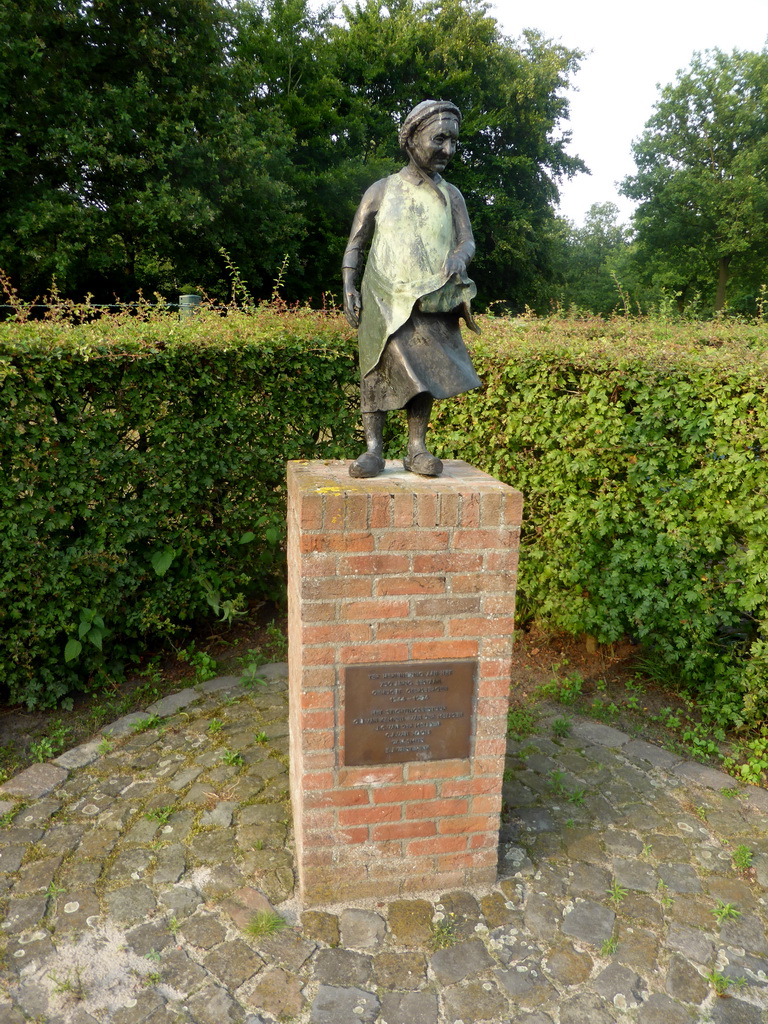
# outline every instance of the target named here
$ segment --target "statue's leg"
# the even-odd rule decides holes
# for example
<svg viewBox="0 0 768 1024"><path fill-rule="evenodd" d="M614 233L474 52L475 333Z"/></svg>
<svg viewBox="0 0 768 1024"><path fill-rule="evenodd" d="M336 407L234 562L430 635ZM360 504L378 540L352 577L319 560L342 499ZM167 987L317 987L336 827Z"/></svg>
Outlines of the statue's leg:
<svg viewBox="0 0 768 1024"><path fill-rule="evenodd" d="M420 475L431 476L440 475L444 467L440 460L428 452L426 445L426 435L433 403L433 397L427 393L421 393L413 398L406 406L409 438L408 447L408 454L403 461L405 469Z"/></svg>
<svg viewBox="0 0 768 1024"><path fill-rule="evenodd" d="M367 450L350 465L349 472L352 477L359 478L368 478L376 476L384 470L383 447L383 431L386 418L386 412L380 411L362 413L362 420Z"/></svg>

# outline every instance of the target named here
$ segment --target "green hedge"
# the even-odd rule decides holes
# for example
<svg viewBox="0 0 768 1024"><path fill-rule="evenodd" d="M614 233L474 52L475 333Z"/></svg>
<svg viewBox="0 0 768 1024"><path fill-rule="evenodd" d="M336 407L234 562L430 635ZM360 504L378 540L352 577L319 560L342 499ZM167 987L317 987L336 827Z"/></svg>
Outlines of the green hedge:
<svg viewBox="0 0 768 1024"><path fill-rule="evenodd" d="M345 456L355 444L355 348L334 324L317 315L283 317L263 311L255 317L206 315L185 326L175 317L117 323L106 320L82 327L32 323L0 327L0 588L5 596L0 607L0 680L8 687L10 700L38 707L53 704L75 688L99 683L106 673L119 673L128 658L160 636L177 632L179 625L255 593L273 594L282 576L285 459Z"/></svg>
<svg viewBox="0 0 768 1024"><path fill-rule="evenodd" d="M525 527L520 566L520 611L567 632L593 634L603 643L628 635L642 642L665 680L679 680L732 725L763 720L768 709L768 333L766 325L710 324L668 324L649 321L520 320L487 322L474 359L486 390L441 406L435 424L440 455L457 454L525 492Z"/></svg>
<svg viewBox="0 0 768 1024"><path fill-rule="evenodd" d="M149 641L243 594L268 594L281 580L285 459L351 457L359 448L355 351L350 331L334 316L262 309L256 315L204 313L189 324L161 318L79 326L21 324L0 326L0 534L2 602L0 670L13 700L44 706L110 671ZM523 490L526 504L520 575L520 615L609 642L628 634L646 644L662 668L704 697L710 694L731 721L757 721L768 705L768 530L766 472L768 441L768 332L765 326L722 322L677 325L651 320L486 319L473 356L486 389L438 405L434 418L434 449L444 457L462 457ZM394 416L392 456L403 442Z"/></svg>

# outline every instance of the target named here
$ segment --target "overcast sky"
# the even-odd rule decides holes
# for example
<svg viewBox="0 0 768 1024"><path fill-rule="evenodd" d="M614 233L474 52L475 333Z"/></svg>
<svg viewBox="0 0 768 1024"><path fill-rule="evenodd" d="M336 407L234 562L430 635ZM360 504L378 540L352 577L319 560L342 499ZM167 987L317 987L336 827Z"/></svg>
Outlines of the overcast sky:
<svg viewBox="0 0 768 1024"><path fill-rule="evenodd" d="M591 171L591 176L581 175L562 185L560 213L580 225L592 203L612 201L621 209L621 219L628 220L634 206L617 193L617 182L635 169L631 153L631 142L640 135L658 97L657 84L665 85L674 81L677 71L688 67L694 52L713 48L761 51L768 40L768 0L645 0L641 3L619 4L610 0L498 0L490 8L506 35L518 36L524 28L536 28L548 37L588 53L573 81L578 91L570 91L572 144L569 151L582 157Z"/></svg>

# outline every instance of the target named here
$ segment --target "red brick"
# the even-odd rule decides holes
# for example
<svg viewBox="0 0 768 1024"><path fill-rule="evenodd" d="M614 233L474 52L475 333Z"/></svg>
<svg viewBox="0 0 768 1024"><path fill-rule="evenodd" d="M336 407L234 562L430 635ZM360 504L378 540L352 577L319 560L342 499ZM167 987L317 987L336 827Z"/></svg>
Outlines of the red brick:
<svg viewBox="0 0 768 1024"><path fill-rule="evenodd" d="M491 571L506 571L515 576L517 571L519 560L519 550L515 547L504 551L486 551L484 558L484 569Z"/></svg>
<svg viewBox="0 0 768 1024"><path fill-rule="evenodd" d="M478 642L466 639L462 640L454 639L435 639L430 641L414 642L412 646L412 656L414 660L435 660L471 658L477 657L478 651Z"/></svg>
<svg viewBox="0 0 768 1024"><path fill-rule="evenodd" d="M379 495L375 494L371 496L371 502L370 525L372 529L377 529L386 528L391 525L393 504L390 495Z"/></svg>
<svg viewBox="0 0 768 1024"><path fill-rule="evenodd" d="M409 820L416 818L434 818L438 820L450 816L466 815L468 808L468 800L464 799L439 799L405 805L405 817Z"/></svg>
<svg viewBox="0 0 768 1024"><path fill-rule="evenodd" d="M502 501L501 494L497 493L483 494L480 511L480 525L484 527L497 527L501 525L502 517Z"/></svg>
<svg viewBox="0 0 768 1024"><path fill-rule="evenodd" d="M305 646L302 652L302 661L305 666L313 666L334 665L336 661L335 649L331 646L326 644L315 646Z"/></svg>
<svg viewBox="0 0 768 1024"><path fill-rule="evenodd" d="M471 761L463 759L448 759L432 762L423 762L411 763L407 765L407 777L409 781L416 781L424 779L443 779L454 778L469 775L471 770Z"/></svg>
<svg viewBox="0 0 768 1024"><path fill-rule="evenodd" d="M465 596L466 597L447 596L418 599L414 602L414 612L416 617L440 616L445 617L456 615L477 613L481 612L481 599L477 597Z"/></svg>
<svg viewBox="0 0 768 1024"><path fill-rule="evenodd" d="M326 749L317 751L305 751L303 755L303 767L305 772L334 768L336 763L336 751L333 749Z"/></svg>
<svg viewBox="0 0 768 1024"><path fill-rule="evenodd" d="M408 572L410 568L410 560L408 556L400 554L382 553L380 554L352 554L339 557L338 572L340 577L397 574Z"/></svg>
<svg viewBox="0 0 768 1024"><path fill-rule="evenodd" d="M343 789L341 790L331 790L321 793L310 793L305 791L305 808L338 807L360 806L369 805L369 796L366 789Z"/></svg>
<svg viewBox="0 0 768 1024"><path fill-rule="evenodd" d="M418 494L416 497L416 522L419 527L424 528L429 528L434 527L440 524L438 509L438 495L434 494Z"/></svg>
<svg viewBox="0 0 768 1024"><path fill-rule="evenodd" d="M403 618L409 615L409 606L406 600L397 601L384 597L365 601L353 601L341 606L341 617L345 620L362 620L366 622L376 622L385 618Z"/></svg>
<svg viewBox="0 0 768 1024"><path fill-rule="evenodd" d="M487 551L497 549L506 550L514 546L517 540L515 533L511 530L506 528L496 529L478 529L456 530L454 534L454 543L459 550L476 550Z"/></svg>
<svg viewBox="0 0 768 1024"><path fill-rule="evenodd" d="M324 530L329 531L340 531L344 529L344 515L345 495L337 494L325 494L323 526Z"/></svg>
<svg viewBox="0 0 768 1024"><path fill-rule="evenodd" d="M346 495L346 520L345 525L347 534L359 530L365 530L368 524L369 504L369 495L353 494L351 493Z"/></svg>
<svg viewBox="0 0 768 1024"><path fill-rule="evenodd" d="M374 786L385 785L402 781L404 776L403 765L392 765L390 766L358 766L340 767L338 774L338 784L344 786Z"/></svg>
<svg viewBox="0 0 768 1024"><path fill-rule="evenodd" d="M372 826L371 837L372 841L432 836L436 834L436 823L431 820L397 822Z"/></svg>
<svg viewBox="0 0 768 1024"><path fill-rule="evenodd" d="M414 800L422 800L431 799L436 796L436 785L429 783L418 784L409 783L376 788L373 793L374 803L406 802Z"/></svg>
<svg viewBox="0 0 768 1024"><path fill-rule="evenodd" d="M476 494L463 494L460 506L460 525L463 527L479 527L480 523L480 497Z"/></svg>
<svg viewBox="0 0 768 1024"><path fill-rule="evenodd" d="M491 616L504 616L508 617L512 615L514 611L514 595L509 593L503 593L499 594L487 595L483 600L482 608L484 614Z"/></svg>
<svg viewBox="0 0 768 1024"><path fill-rule="evenodd" d="M306 625L302 631L303 644L349 643L360 642L366 642L372 639L372 627L361 623L334 623L329 625L316 626Z"/></svg>
<svg viewBox="0 0 768 1024"><path fill-rule="evenodd" d="M497 830L492 832L485 832L475 833L469 836L469 845L471 850L492 849L494 859L497 855L497 850L499 838Z"/></svg>
<svg viewBox="0 0 768 1024"><path fill-rule="evenodd" d="M380 641L390 639L408 639L436 637L443 637L445 632L445 623L437 620L429 621L397 620L377 625L376 639Z"/></svg>
<svg viewBox="0 0 768 1024"><path fill-rule="evenodd" d="M470 833L487 831L493 827L494 823L498 823L496 818L482 814L472 815L442 816L437 822L439 834L447 834Z"/></svg>
<svg viewBox="0 0 768 1024"><path fill-rule="evenodd" d="M352 552L363 552L372 551L374 547L374 538L370 532L362 532L352 533L348 532L330 533L323 532L318 534L306 533L300 537L300 549L303 554L315 553Z"/></svg>
<svg viewBox="0 0 768 1024"><path fill-rule="evenodd" d="M304 623L317 622L328 622L336 619L337 615L337 604L333 601L304 601L301 607L301 612L300 621Z"/></svg>
<svg viewBox="0 0 768 1024"><path fill-rule="evenodd" d="M507 526L519 525L522 519L523 495L519 492L506 492L503 497L504 520Z"/></svg>
<svg viewBox="0 0 768 1024"><path fill-rule="evenodd" d="M481 662L480 673L480 687L483 696L483 700L492 698L504 700L508 702L510 691L510 679L508 675L501 678L489 678L484 671L485 667ZM484 713L487 709L483 708Z"/></svg>
<svg viewBox="0 0 768 1024"><path fill-rule="evenodd" d="M335 747L333 729L328 730L307 732L302 734L302 746L305 751L312 751L331 750Z"/></svg>
<svg viewBox="0 0 768 1024"><path fill-rule="evenodd" d="M475 744L475 755L482 756L494 755L501 756L505 753L506 745L503 738L491 738L485 739L477 738Z"/></svg>
<svg viewBox="0 0 768 1024"><path fill-rule="evenodd" d="M437 861L438 871L442 870L460 868L467 869L476 867L476 854L468 852L451 852L438 856Z"/></svg>
<svg viewBox="0 0 768 1024"><path fill-rule="evenodd" d="M302 672L299 676L301 691L303 693L309 690L326 689L334 690L336 681L336 673L335 666L312 666L310 667L304 667Z"/></svg>
<svg viewBox="0 0 768 1024"><path fill-rule="evenodd" d="M376 548L380 551L440 551L448 549L449 535L447 530L415 530L399 531L395 530L380 534L376 539Z"/></svg>
<svg viewBox="0 0 768 1024"><path fill-rule="evenodd" d="M312 866L331 866L334 862L334 851L332 845L325 845L323 846L316 846L311 850L306 851L302 859L305 864Z"/></svg>
<svg viewBox="0 0 768 1024"><path fill-rule="evenodd" d="M342 663L355 664L398 662L408 660L408 648L407 644L392 642L376 643L352 647L341 647L339 658Z"/></svg>
<svg viewBox="0 0 768 1024"><path fill-rule="evenodd" d="M476 573L464 574L456 573L451 580L451 587L452 593L459 594L471 593L504 592L508 591L510 587L510 578L508 573L477 572Z"/></svg>
<svg viewBox="0 0 768 1024"><path fill-rule="evenodd" d="M481 571L483 564L483 555L452 550L447 554L426 554L414 556L414 572L429 574L435 573Z"/></svg>
<svg viewBox="0 0 768 1024"><path fill-rule="evenodd" d="M340 825L351 825L374 824L385 822L392 822L401 820L401 807L394 805L381 805L383 806L352 808L338 811Z"/></svg>
<svg viewBox="0 0 768 1024"><path fill-rule="evenodd" d="M368 842L370 837L370 829L366 826L360 826L360 827L341 829L337 831L336 838L339 843L355 844L359 844Z"/></svg>
<svg viewBox="0 0 768 1024"><path fill-rule="evenodd" d="M512 646L512 636L506 635L501 636L491 636L483 639L483 657L502 657L509 658Z"/></svg>
<svg viewBox="0 0 768 1024"><path fill-rule="evenodd" d="M405 493L395 493L393 500L394 516L394 526L396 530L404 528L411 528L414 524L414 496L411 492Z"/></svg>
<svg viewBox="0 0 768 1024"><path fill-rule="evenodd" d="M316 495L304 494L300 500L300 526L301 530L317 530L322 527L323 509L323 502L322 495Z"/></svg>
<svg viewBox="0 0 768 1024"><path fill-rule="evenodd" d="M497 815L500 813L502 800L500 791L495 794L490 794L482 796L476 796L472 799L471 810L472 814L492 814Z"/></svg>
<svg viewBox="0 0 768 1024"><path fill-rule="evenodd" d="M439 520L441 524L450 527L458 525L459 505L459 496L455 493L441 493L440 497Z"/></svg>
<svg viewBox="0 0 768 1024"><path fill-rule="evenodd" d="M475 757L473 764L477 775L484 775L496 777L501 777L505 768L505 755L500 757Z"/></svg>
<svg viewBox="0 0 768 1024"><path fill-rule="evenodd" d="M407 844L406 850L408 857L463 851L467 850L467 837L463 835L455 836L436 836L432 838L414 840Z"/></svg>
<svg viewBox="0 0 768 1024"><path fill-rule="evenodd" d="M466 779L448 780L442 783L439 794L443 797L470 796L495 792L500 788L501 777L489 777L485 776Z"/></svg>
<svg viewBox="0 0 768 1024"><path fill-rule="evenodd" d="M312 553L310 554L305 554L301 561L301 573L304 578L333 577L337 575L337 556L334 554Z"/></svg>
<svg viewBox="0 0 768 1024"><path fill-rule="evenodd" d="M374 591L378 596L397 595L443 594L445 590L445 576L408 576L406 577L389 577L375 581Z"/></svg>
<svg viewBox="0 0 768 1024"><path fill-rule="evenodd" d="M301 731L324 730L333 730L335 726L335 712L331 709L315 709L302 712L301 718Z"/></svg>
<svg viewBox="0 0 768 1024"><path fill-rule="evenodd" d="M450 636L479 636L484 637L490 635L511 635L514 630L514 618L472 618L454 618L448 621L448 632Z"/></svg>
<svg viewBox="0 0 768 1024"><path fill-rule="evenodd" d="M324 772L304 773L302 779L302 783L305 793L309 793L315 791L324 791L331 788L335 785L334 773L329 770Z"/></svg>
<svg viewBox="0 0 768 1024"><path fill-rule="evenodd" d="M365 577L351 579L348 577L338 576L333 578L323 579L307 578L302 583L301 597L305 600L329 600L341 598L353 598L370 596L372 589L372 581Z"/></svg>
<svg viewBox="0 0 768 1024"><path fill-rule="evenodd" d="M335 701L335 694L333 689L317 689L311 690L303 689L300 696L301 705L302 709L309 710L324 708L333 708Z"/></svg>
<svg viewBox="0 0 768 1024"><path fill-rule="evenodd" d="M336 822L335 816L337 812L333 809L323 808L317 809L305 809L303 816L303 822L305 827L305 831L319 832L325 829L334 829Z"/></svg>

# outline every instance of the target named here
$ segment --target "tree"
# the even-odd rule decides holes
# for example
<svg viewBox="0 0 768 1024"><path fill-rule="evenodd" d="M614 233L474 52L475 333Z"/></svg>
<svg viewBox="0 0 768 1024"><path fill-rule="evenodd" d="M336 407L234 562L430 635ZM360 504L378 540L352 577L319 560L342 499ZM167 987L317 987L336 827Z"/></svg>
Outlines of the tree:
<svg viewBox="0 0 768 1024"><path fill-rule="evenodd" d="M567 307L574 306L596 313L610 315L623 301L618 287L625 288L626 258L630 248L630 229L618 222L618 209L612 202L591 205L583 226L579 228L568 221L561 221L561 259L560 274L562 282L556 292L557 300Z"/></svg>
<svg viewBox="0 0 768 1024"><path fill-rule="evenodd" d="M758 53L734 50L730 55L716 49L695 55L689 69L679 74L676 82L663 88L654 114L633 149L638 172L624 180L622 192L640 202L634 222L638 243L638 259L648 278L676 294L681 307L694 292L701 291L718 311L725 306L730 282L738 287L741 303L754 298L760 284L768 280L768 49Z"/></svg>
<svg viewBox="0 0 768 1024"><path fill-rule="evenodd" d="M6 200L0 209L0 265L12 273L26 293L46 290L54 277L61 290L81 296L87 291L129 297L137 288L173 290L192 283L226 291L219 247L226 247L254 283L271 277L284 252L296 249L301 231L291 216L297 201L282 172L289 135L275 116L245 117L224 53L231 30L231 12L216 0L91 0L87 3L10 0L19 21L4 36L12 58L4 64L0 84L8 143L0 170Z"/></svg>
<svg viewBox="0 0 768 1024"><path fill-rule="evenodd" d="M391 0L386 7L378 0L343 8L346 23L333 27L338 76L346 87L347 145L357 147L356 159L377 174L400 167L395 131L410 108L426 97L451 99L463 112L460 148L447 174L466 199L477 242L477 256L472 269L483 301L499 300L517 309L542 299L543 283L551 273L551 228L558 180L585 169L581 161L565 152L571 135L560 127L569 110L564 91L582 55L529 32L517 43L504 36L482 0ZM360 197L360 192L350 200L352 210Z"/></svg>

